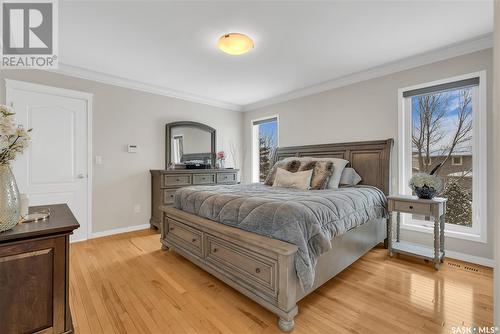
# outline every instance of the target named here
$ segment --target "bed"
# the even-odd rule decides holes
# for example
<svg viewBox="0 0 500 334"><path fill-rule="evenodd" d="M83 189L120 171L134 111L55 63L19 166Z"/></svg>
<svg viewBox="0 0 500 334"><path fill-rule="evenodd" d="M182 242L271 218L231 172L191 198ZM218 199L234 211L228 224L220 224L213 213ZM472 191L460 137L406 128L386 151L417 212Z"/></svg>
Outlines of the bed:
<svg viewBox="0 0 500 334"><path fill-rule="evenodd" d="M307 192L296 190L280 191L269 186L259 185L184 188L176 193L176 208L163 206L164 218L161 225L161 239L162 249L172 249L189 260L277 315L279 328L284 331L293 331L294 318L298 311L297 302L336 275L378 244L385 241L387 234L387 221L385 213L385 196L389 191L390 175L389 171L391 147L394 141L390 140L277 148L272 162L289 157L333 157L347 159L363 180L361 186L333 191L325 190ZM333 225L323 223L333 219L319 218L332 212L339 217ZM307 237L302 241L294 229L302 231ZM324 207L323 211L313 211L312 207ZM338 209L338 202L346 203ZM352 210L357 218L352 220ZM291 231L281 229L285 225Z"/></svg>

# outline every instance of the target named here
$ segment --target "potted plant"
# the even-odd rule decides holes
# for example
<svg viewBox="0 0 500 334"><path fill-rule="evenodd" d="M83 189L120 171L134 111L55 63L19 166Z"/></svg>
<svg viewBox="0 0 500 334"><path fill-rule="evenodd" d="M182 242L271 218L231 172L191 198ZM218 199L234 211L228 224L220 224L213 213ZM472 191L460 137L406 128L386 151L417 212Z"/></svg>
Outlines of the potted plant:
<svg viewBox="0 0 500 334"><path fill-rule="evenodd" d="M10 161L14 160L18 154L23 152L29 144L31 139L30 136L31 129L27 130L21 125L14 123L14 111L9 107L4 105L0 105L0 195L0 232L8 230L14 227L19 221L21 216L20 211L20 197L16 182L10 167Z"/></svg>
<svg viewBox="0 0 500 334"><path fill-rule="evenodd" d="M435 174L442 164L438 164L429 174L425 173L417 173L412 176L409 182L409 185L416 194L418 198L425 199L431 199L441 192L443 188L443 183L442 179Z"/></svg>

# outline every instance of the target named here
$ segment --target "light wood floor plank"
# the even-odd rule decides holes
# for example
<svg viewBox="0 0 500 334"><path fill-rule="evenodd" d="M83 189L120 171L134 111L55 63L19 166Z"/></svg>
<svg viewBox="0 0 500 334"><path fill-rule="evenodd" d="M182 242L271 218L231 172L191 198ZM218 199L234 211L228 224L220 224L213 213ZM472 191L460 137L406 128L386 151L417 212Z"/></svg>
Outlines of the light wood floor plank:
<svg viewBox="0 0 500 334"><path fill-rule="evenodd" d="M71 244L70 302L76 333L143 333L204 334L247 333L270 334L281 333L276 325L277 317L172 251L160 251L159 234L145 230ZM429 333L450 333L453 326L492 326L492 269L452 260L444 262L441 270L436 272L429 263L409 257L388 258L386 249L376 248L299 303L299 312L294 333ZM464 269L465 265L477 269L477 272Z"/></svg>

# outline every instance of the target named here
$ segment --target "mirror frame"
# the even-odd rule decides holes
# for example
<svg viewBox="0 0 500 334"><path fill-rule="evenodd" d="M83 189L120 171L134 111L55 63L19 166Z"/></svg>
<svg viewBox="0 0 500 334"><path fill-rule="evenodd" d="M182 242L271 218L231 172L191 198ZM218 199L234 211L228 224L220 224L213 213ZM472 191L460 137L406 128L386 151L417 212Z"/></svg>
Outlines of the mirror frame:
<svg viewBox="0 0 500 334"><path fill-rule="evenodd" d="M211 137L211 168L214 168L216 153L216 129L213 128L205 124L192 121L177 121L179 122L166 123L166 143L165 168L167 169L171 161L171 154L170 150L171 144L171 137L172 129L176 127L193 127L209 132Z"/></svg>

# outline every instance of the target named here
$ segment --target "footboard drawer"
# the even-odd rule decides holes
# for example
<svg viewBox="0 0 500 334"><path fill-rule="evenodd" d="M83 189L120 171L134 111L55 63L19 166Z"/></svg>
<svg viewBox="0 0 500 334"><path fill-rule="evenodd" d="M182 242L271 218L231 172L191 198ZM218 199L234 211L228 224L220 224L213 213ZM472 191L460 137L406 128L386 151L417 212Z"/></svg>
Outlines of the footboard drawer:
<svg viewBox="0 0 500 334"><path fill-rule="evenodd" d="M168 227L167 238L176 246L184 249L200 257L202 256L203 233L184 224L168 218Z"/></svg>
<svg viewBox="0 0 500 334"><path fill-rule="evenodd" d="M235 244L208 234L205 235L206 253L206 259L207 263L213 263L217 268L221 268L230 275L234 275L243 282L256 288L268 295L277 296L277 284L276 280L277 274L277 261L266 257L252 251L239 246Z"/></svg>

